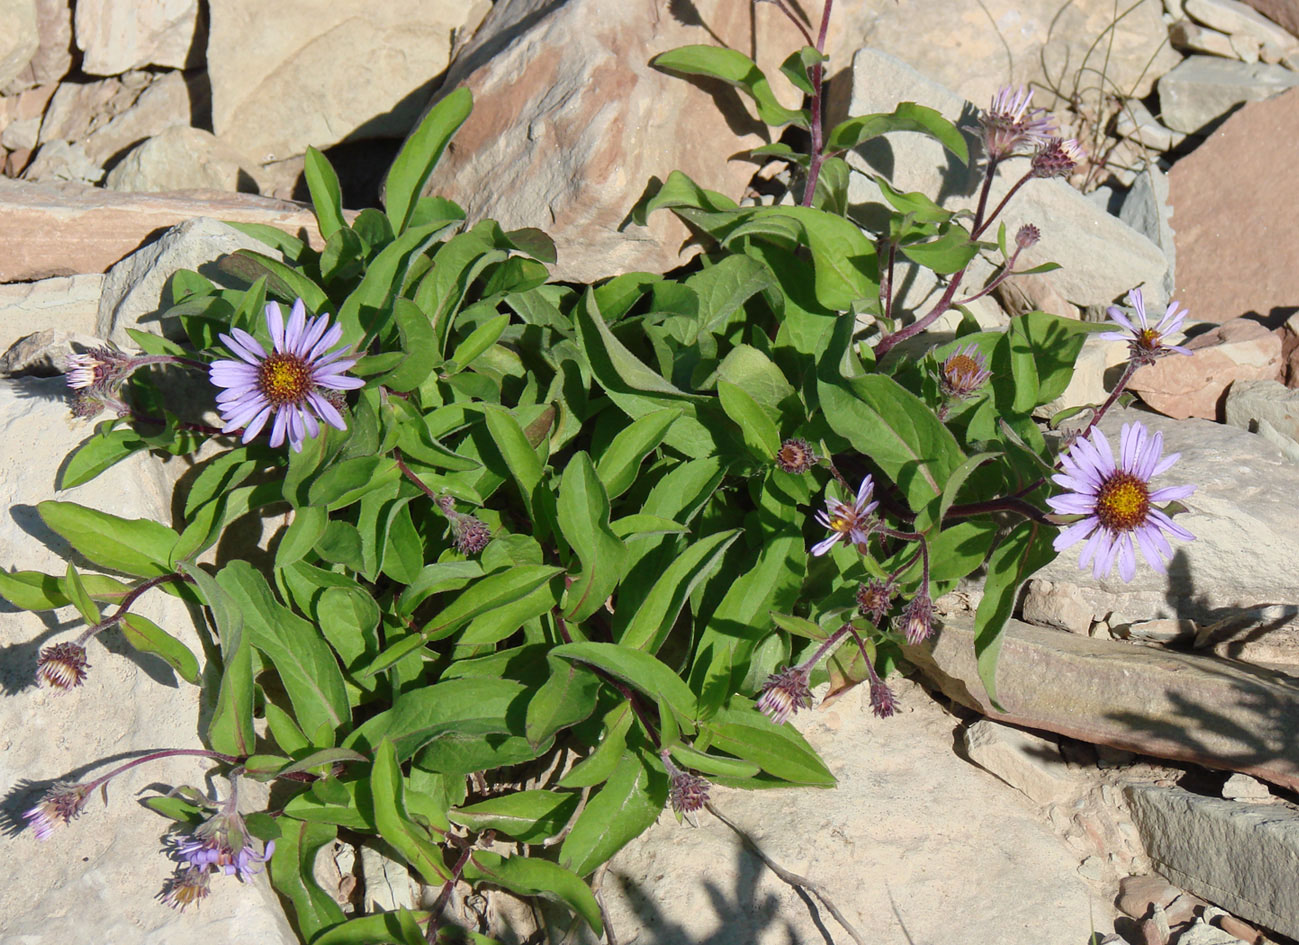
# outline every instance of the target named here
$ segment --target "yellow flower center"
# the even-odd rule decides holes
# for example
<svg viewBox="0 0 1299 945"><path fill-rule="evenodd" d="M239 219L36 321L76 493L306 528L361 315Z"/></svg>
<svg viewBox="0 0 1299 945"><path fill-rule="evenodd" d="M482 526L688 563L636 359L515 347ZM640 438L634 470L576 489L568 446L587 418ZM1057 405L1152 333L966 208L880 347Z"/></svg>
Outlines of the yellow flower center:
<svg viewBox="0 0 1299 945"><path fill-rule="evenodd" d="M1153 328L1145 328L1138 333L1136 337L1137 345L1148 350L1152 350L1160 347L1161 343L1161 334Z"/></svg>
<svg viewBox="0 0 1299 945"><path fill-rule="evenodd" d="M831 519L830 526L831 530L843 534L849 533L855 525L856 521L855 517L838 515Z"/></svg>
<svg viewBox="0 0 1299 945"><path fill-rule="evenodd" d="M1103 483L1097 495L1096 514L1101 525L1112 532L1129 531L1143 524L1146 520L1150 505L1149 492L1145 482L1130 473L1121 471L1113 474Z"/></svg>
<svg viewBox="0 0 1299 945"><path fill-rule="evenodd" d="M945 371L950 382L954 383L961 383L976 376L980 369L974 359L964 354L959 354L948 359L945 365Z"/></svg>
<svg viewBox="0 0 1299 945"><path fill-rule="evenodd" d="M275 351L263 361L259 368L258 385L261 392L273 406L277 407L301 402L311 390L311 375L307 365L303 360L295 355Z"/></svg>

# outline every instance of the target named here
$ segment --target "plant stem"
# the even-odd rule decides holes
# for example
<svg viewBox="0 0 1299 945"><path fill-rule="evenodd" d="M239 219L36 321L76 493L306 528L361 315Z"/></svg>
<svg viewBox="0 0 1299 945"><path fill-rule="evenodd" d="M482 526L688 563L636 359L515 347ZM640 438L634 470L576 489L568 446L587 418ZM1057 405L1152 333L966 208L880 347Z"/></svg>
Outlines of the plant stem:
<svg viewBox="0 0 1299 945"><path fill-rule="evenodd" d="M111 779L124 772L144 763L168 757L181 756L195 756L208 757L229 764L233 764L241 761L238 757L204 749L166 749L155 751L134 759L123 764L91 782L87 786L87 793L105 784Z"/></svg>
<svg viewBox="0 0 1299 945"><path fill-rule="evenodd" d="M112 615L87 628L76 641L76 645L83 645L89 639L104 630L116 625L126 616L133 603L146 591L168 580L185 579L183 575L177 572L171 572L147 580L129 592L125 595Z"/></svg>
<svg viewBox="0 0 1299 945"><path fill-rule="evenodd" d="M810 122L811 144L809 170L801 205L805 207L811 207L821 167L825 159L824 148L823 111L825 93L824 82L824 63L818 62L809 68L808 73L813 89L811 100L811 118ZM826 39L833 0L825 0L817 41L815 47L818 53L823 53Z"/></svg>

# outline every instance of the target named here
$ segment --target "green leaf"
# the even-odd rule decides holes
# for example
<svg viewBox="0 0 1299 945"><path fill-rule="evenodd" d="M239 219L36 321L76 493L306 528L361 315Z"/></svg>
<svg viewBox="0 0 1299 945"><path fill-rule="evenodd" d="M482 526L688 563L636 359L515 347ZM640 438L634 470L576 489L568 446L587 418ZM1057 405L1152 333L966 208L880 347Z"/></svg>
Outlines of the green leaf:
<svg viewBox="0 0 1299 945"><path fill-rule="evenodd" d="M276 549L275 560L275 568L280 569L285 568L305 557L322 537L328 523L328 514L324 508L316 505L303 505L293 511L293 520L282 536Z"/></svg>
<svg viewBox="0 0 1299 945"><path fill-rule="evenodd" d="M611 776L625 752L626 738L634 716L629 702L622 701L604 716L604 736L593 752L577 764L557 782L561 788L586 787L602 783Z"/></svg>
<svg viewBox="0 0 1299 945"><path fill-rule="evenodd" d="M761 464L770 463L780 448L781 439L779 430L771 418L745 390L724 379L719 379L717 387L722 408L729 418L739 426L743 434L745 444L754 458Z"/></svg>
<svg viewBox="0 0 1299 945"><path fill-rule="evenodd" d="M137 613L126 613L120 623L124 637L138 651L157 655L170 665L181 678L194 685L199 685L199 667L196 659L187 646L153 622Z"/></svg>
<svg viewBox="0 0 1299 945"><path fill-rule="evenodd" d="M447 93L429 110L413 133L408 138L392 164L386 179L384 189L385 210L395 233L400 235L407 229L418 197L451 138L472 111L472 96L468 88L461 86Z"/></svg>
<svg viewBox="0 0 1299 945"><path fill-rule="evenodd" d="M426 884L437 886L450 879L450 874L442 862L440 851L411 820L404 803L404 782L396 749L389 740L385 739L377 746L370 781L374 802L374 814L376 826L381 837L395 848L419 874Z"/></svg>
<svg viewBox="0 0 1299 945"><path fill-rule="evenodd" d="M393 707L367 720L345 740L344 746L362 752L370 752L385 738L393 742L402 761L408 759L424 746L439 738L509 734L505 716L511 705L528 691L526 687L514 680L486 676L453 678L404 693L397 698Z"/></svg>
<svg viewBox="0 0 1299 945"><path fill-rule="evenodd" d="M713 718L701 725L701 732L711 736L709 745L757 765L769 774L792 783L820 787L834 787L835 779L821 759L796 729L788 725L777 725L755 709L732 704L719 710Z"/></svg>
<svg viewBox="0 0 1299 945"><path fill-rule="evenodd" d="M857 301L878 297L875 247L858 226L843 217L812 207L760 207L753 212L749 222L739 226L727 237L726 245L747 235L761 236L765 225L774 223L792 227L792 231L809 250L813 261L815 298L819 304L832 311L847 311Z"/></svg>
<svg viewBox="0 0 1299 945"><path fill-rule="evenodd" d="M638 418L617 433L600 457L596 465L597 474L605 486L608 497L612 500L630 488L643 461L649 453L660 445L674 422L681 414L681 410L669 408L652 412Z"/></svg>
<svg viewBox="0 0 1299 945"><path fill-rule="evenodd" d="M537 518L533 508L533 495L542 479L544 467L534 448L525 435L518 419L509 411L503 408L484 405L484 414L487 427L494 443L501 453L519 489L526 513L536 524Z"/></svg>
<svg viewBox="0 0 1299 945"><path fill-rule="evenodd" d="M975 647L978 673L993 706L999 711L1005 711L998 701L996 687L996 669L1005 626L1011 615L1021 587L1029 577L1056 557L1052 544L1056 529L1027 519L1017 524L994 549L988 560L983 597L978 606L975 619Z"/></svg>
<svg viewBox="0 0 1299 945"><path fill-rule="evenodd" d="M70 602L69 598L60 588L60 582L58 577L35 571L20 571L9 573L0 571L0 596L19 609L33 611L48 610L67 606Z"/></svg>
<svg viewBox="0 0 1299 945"><path fill-rule="evenodd" d="M673 758L681 765L715 777L740 778L751 778L759 774L761 769L757 764L733 758L719 756L699 751L679 741L672 745L670 751Z"/></svg>
<svg viewBox="0 0 1299 945"><path fill-rule="evenodd" d="M68 541L76 551L99 566L141 577L156 577L172 572L169 563L170 552L179 537L176 532L154 521L145 519L127 519L69 502L47 500L37 505L37 510L47 527Z"/></svg>
<svg viewBox="0 0 1299 945"><path fill-rule="evenodd" d="M561 730L585 719L594 711L601 680L586 669L561 661L552 661L552 671L550 676L529 701L525 722L525 733L530 743L537 747L546 742Z"/></svg>
<svg viewBox="0 0 1299 945"><path fill-rule="evenodd" d="M980 247L961 226L954 224L940 228L940 234L937 238L923 242L905 241L899 244L900 252L912 261L939 274L951 274L961 271L978 254Z"/></svg>
<svg viewBox="0 0 1299 945"><path fill-rule="evenodd" d="M591 665L638 689L654 699L665 701L681 720L688 723L697 717L697 706L694 694L678 675L665 664L649 653L618 644L591 642L580 642L557 646L550 651L547 658L571 660Z"/></svg>
<svg viewBox="0 0 1299 945"><path fill-rule="evenodd" d="M690 544L684 552L672 562L642 600L626 599L629 589L623 588L614 620L613 635L620 645L655 653L665 641L686 601L700 581L710 574L740 533L738 529L711 534Z"/></svg>
<svg viewBox="0 0 1299 945"><path fill-rule="evenodd" d="M611 530L619 537L625 540L630 538L657 535L686 533L688 529L672 520L655 516L636 513L610 522Z"/></svg>
<svg viewBox="0 0 1299 945"><path fill-rule="evenodd" d="M569 462L561 479L557 509L558 524L561 532L581 563L582 569L567 591L567 618L579 623L602 607L622 576L627 546L613 533L609 523L609 499L589 457L585 452L579 452Z"/></svg>
<svg viewBox="0 0 1299 945"><path fill-rule="evenodd" d="M82 582L79 574L73 563L69 562L67 566L64 586L67 590L69 599L83 619L88 625L93 627L101 621L101 612Z"/></svg>
<svg viewBox="0 0 1299 945"><path fill-rule="evenodd" d="M490 851L476 850L472 855L465 873L467 879L490 882L524 896L536 895L566 904L585 920L598 937L603 932L600 908L590 888L574 873L551 861L517 855L506 858Z"/></svg>
<svg viewBox="0 0 1299 945"><path fill-rule="evenodd" d="M291 904L298 932L306 942L320 931L344 922L345 916L333 898L318 885L314 878L314 865L318 851L337 837L337 827L329 824L304 822L283 817L278 820L281 829L270 864L270 874L274 886Z"/></svg>
<svg viewBox="0 0 1299 945"><path fill-rule="evenodd" d="M221 649L223 669L214 708L208 724L208 745L217 751L238 756L252 755L255 747L253 720L254 684L252 670L252 648L245 636L241 612L225 591L207 572L190 562L181 562L180 569L192 579L211 612L216 626Z"/></svg>
<svg viewBox="0 0 1299 945"><path fill-rule="evenodd" d="M964 164L969 164L968 146L959 129L934 109L909 102L898 103L893 113L868 115L848 119L833 128L827 137L825 152L832 153L852 149L877 136L896 131L919 132L933 137Z"/></svg>
<svg viewBox="0 0 1299 945"><path fill-rule="evenodd" d="M341 228L345 227L339 181L334 169L323 153L308 145L304 161L304 174L322 239L328 240Z"/></svg>
<svg viewBox="0 0 1299 945"><path fill-rule="evenodd" d="M491 829L524 843L536 843L556 835L567 823L579 800L579 794L563 793L546 790L524 790L502 795L449 811L448 816L451 821L477 832Z"/></svg>
<svg viewBox="0 0 1299 945"><path fill-rule="evenodd" d="M1053 401L1064 391L1072 377L1076 361L1087 337L1097 326L1035 310L1013 319L1009 329L1015 336L1015 348L1032 359L1037 382L1034 401L1027 409Z"/></svg>
<svg viewBox="0 0 1299 945"><path fill-rule="evenodd" d="M508 325L511 317L507 314L502 314L488 320L477 327L461 342L457 346L449 359L455 366L455 371L463 370L471 364L484 352L497 342Z"/></svg>
<svg viewBox="0 0 1299 945"><path fill-rule="evenodd" d="M670 50L655 57L650 64L658 69L684 76L702 76L720 80L747 93L755 101L759 117L766 125L777 126L792 124L808 127L810 120L806 111L784 108L776 99L764 74L752 59L733 49L707 45L688 45Z"/></svg>
<svg viewBox="0 0 1299 945"><path fill-rule="evenodd" d="M606 784L591 797L560 848L559 863L583 877L608 860L624 846L642 833L656 820L667 799L668 779L664 773L649 766L639 754L624 753Z"/></svg>
<svg viewBox="0 0 1299 945"><path fill-rule="evenodd" d="M136 452L149 448L148 444L132 427L119 427L101 435L97 434L88 438L71 454L59 473L58 488L64 490L89 482L106 470Z"/></svg>
<svg viewBox="0 0 1299 945"><path fill-rule="evenodd" d="M217 582L243 616L249 642L270 659L293 704L295 715L304 732L311 736L324 729L332 733L350 727L351 713L343 678L335 657L314 626L276 601L265 579L245 560L235 560L226 565L217 576Z"/></svg>
<svg viewBox="0 0 1299 945"><path fill-rule="evenodd" d="M415 389L425 382L440 362L436 336L429 316L410 299L398 298L393 303L393 313L401 339L401 350L404 356L398 365L382 377L381 381L386 388L397 392L406 392Z"/></svg>
<svg viewBox="0 0 1299 945"><path fill-rule="evenodd" d="M395 461L387 456L360 456L333 463L312 483L308 492L308 502L331 511L346 507L358 501L368 493L382 489L401 477L400 471Z"/></svg>
<svg viewBox="0 0 1299 945"><path fill-rule="evenodd" d="M250 282L265 277L267 287L284 301L302 299L308 312L317 313L330 310L330 301L326 293L308 277L298 270L268 255L247 249L240 249L231 255L222 257L218 267Z"/></svg>

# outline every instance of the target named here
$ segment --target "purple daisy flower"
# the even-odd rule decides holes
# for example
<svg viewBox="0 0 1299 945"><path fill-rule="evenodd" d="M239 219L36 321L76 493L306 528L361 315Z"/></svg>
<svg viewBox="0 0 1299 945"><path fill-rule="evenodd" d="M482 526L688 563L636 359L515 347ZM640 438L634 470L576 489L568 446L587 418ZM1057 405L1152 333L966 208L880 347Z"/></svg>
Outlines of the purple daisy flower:
<svg viewBox="0 0 1299 945"><path fill-rule="evenodd" d="M1045 144L1055 132L1054 121L1043 108L1031 108L1033 91L1023 87L1005 86L994 95L990 107L980 118L985 149L990 159L998 160L1011 154L1022 145L1036 146Z"/></svg>
<svg viewBox="0 0 1299 945"><path fill-rule="evenodd" d="M1055 551L1062 551L1087 537L1079 562L1082 569L1092 562L1095 578L1106 576L1117 559L1119 576L1128 583L1135 574L1134 538L1147 562L1159 572L1166 573L1165 559L1173 554L1164 531L1184 540L1194 540L1194 536L1153 504L1182 499L1193 493L1195 485L1170 486L1151 491L1150 480L1172 467L1181 454L1163 455L1162 433L1150 434L1140 422L1123 425L1120 435L1120 453L1117 465L1109 442L1098 428L1092 431L1090 439L1078 439L1061 459L1063 471L1052 479L1070 491L1046 500L1055 513L1084 515L1082 519L1064 528L1054 541Z"/></svg>
<svg viewBox="0 0 1299 945"><path fill-rule="evenodd" d="M1127 300L1135 312L1136 318L1131 321L1116 305L1106 309L1112 322L1123 330L1102 333L1098 336L1103 340L1127 341L1132 360L1140 364L1148 364L1172 352L1188 355L1193 354L1192 350L1183 346L1165 344L1164 337L1179 332L1189 310L1170 300L1165 313L1157 323L1151 326L1148 319L1141 288L1134 288L1128 293Z"/></svg>
<svg viewBox="0 0 1299 945"><path fill-rule="evenodd" d="M279 447L287 438L292 448L300 453L304 440L320 433L318 418L343 431L347 426L327 392L357 389L365 382L344 374L359 359L349 356L349 345L330 350L340 339L343 331L337 324L330 328L328 314L307 320L303 301L294 302L287 328L278 304L270 301L264 310L274 349L269 354L253 336L238 328L218 337L239 360L217 360L209 367L212 384L226 389L216 396L226 434L243 428L242 443L249 443L274 415L269 445Z"/></svg>
<svg viewBox="0 0 1299 945"><path fill-rule="evenodd" d="M939 381L942 392L949 398L962 399L973 396L983 386L990 376L985 357L974 343L969 343L954 350L944 361L939 372Z"/></svg>
<svg viewBox="0 0 1299 945"><path fill-rule="evenodd" d="M871 528L870 514L880 503L869 501L873 490L873 479L869 474L863 480L852 505L830 497L826 498L826 511L816 513L816 519L833 533L829 537L813 546L811 553L815 556L825 555L840 539L846 538L851 544L862 546L866 544Z"/></svg>

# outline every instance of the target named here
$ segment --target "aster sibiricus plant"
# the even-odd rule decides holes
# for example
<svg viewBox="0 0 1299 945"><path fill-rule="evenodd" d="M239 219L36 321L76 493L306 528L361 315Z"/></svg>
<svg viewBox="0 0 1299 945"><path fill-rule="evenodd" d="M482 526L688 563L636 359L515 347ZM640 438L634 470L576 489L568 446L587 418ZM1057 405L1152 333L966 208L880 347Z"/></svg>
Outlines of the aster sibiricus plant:
<svg viewBox="0 0 1299 945"><path fill-rule="evenodd" d="M957 348L944 361L939 372L939 382L942 392L947 398L962 399L973 396L986 382L991 375L987 367L986 359L975 344L971 343Z"/></svg>
<svg viewBox="0 0 1299 945"><path fill-rule="evenodd" d="M863 479L852 505L831 497L826 497L826 511L816 513L816 519L833 533L829 537L813 546L811 553L815 556L825 555L840 539L845 539L851 544L865 548L873 523L871 514L879 503L869 501L874 487L872 476L868 475Z"/></svg>
<svg viewBox="0 0 1299 945"><path fill-rule="evenodd" d="M293 450L300 453L304 440L320 433L319 419L342 431L347 428L342 416L325 392L357 389L365 382L345 375L358 359L349 356L350 346L334 348L343 333L338 324L330 327L328 314L321 314L308 321L303 301L295 301L286 327L278 302L268 302L264 311L273 346L269 354L253 336L237 327L218 337L239 360L217 360L210 366L210 382L225 389L216 397L224 424L221 432L230 433L243 428L242 443L248 443L271 421L270 445L277 448L287 439Z"/></svg>
<svg viewBox="0 0 1299 945"><path fill-rule="evenodd" d="M1081 569L1092 563L1096 579L1108 574L1117 560L1119 576L1127 583L1134 577L1136 565L1134 546L1139 546L1147 562L1160 573L1167 571L1164 559L1173 556L1165 532L1184 540L1194 540L1194 536L1153 504L1182 499L1193 493L1195 485L1180 485L1151 490L1150 480L1171 468L1181 454L1163 455L1162 433L1150 434L1142 423L1134 422L1121 427L1119 459L1117 465L1109 442L1099 429L1093 429L1090 438L1078 439L1062 458L1063 472L1051 478L1069 492L1046 499L1052 510L1065 515L1081 514L1085 517L1064 528L1053 542L1057 553L1087 538L1079 561Z"/></svg>
<svg viewBox="0 0 1299 945"><path fill-rule="evenodd" d="M1167 344L1165 340L1168 336L1179 332L1189 311L1174 301L1170 301L1163 316L1153 326L1149 322L1141 288L1134 288L1128 293L1127 300L1135 313L1135 319L1129 319L1118 306L1112 306L1106 309L1111 321L1122 330L1100 333L1101 340L1127 341L1131 360L1137 364L1151 364L1159 358L1174 352L1185 355L1192 355L1192 351L1184 346Z"/></svg>
<svg viewBox="0 0 1299 945"><path fill-rule="evenodd" d="M1055 132L1054 121L1043 108L1031 108L1033 91L1024 87L1005 86L995 94L989 108L980 117L984 147L989 159L995 161L1011 155L1022 146L1036 147L1045 144Z"/></svg>

